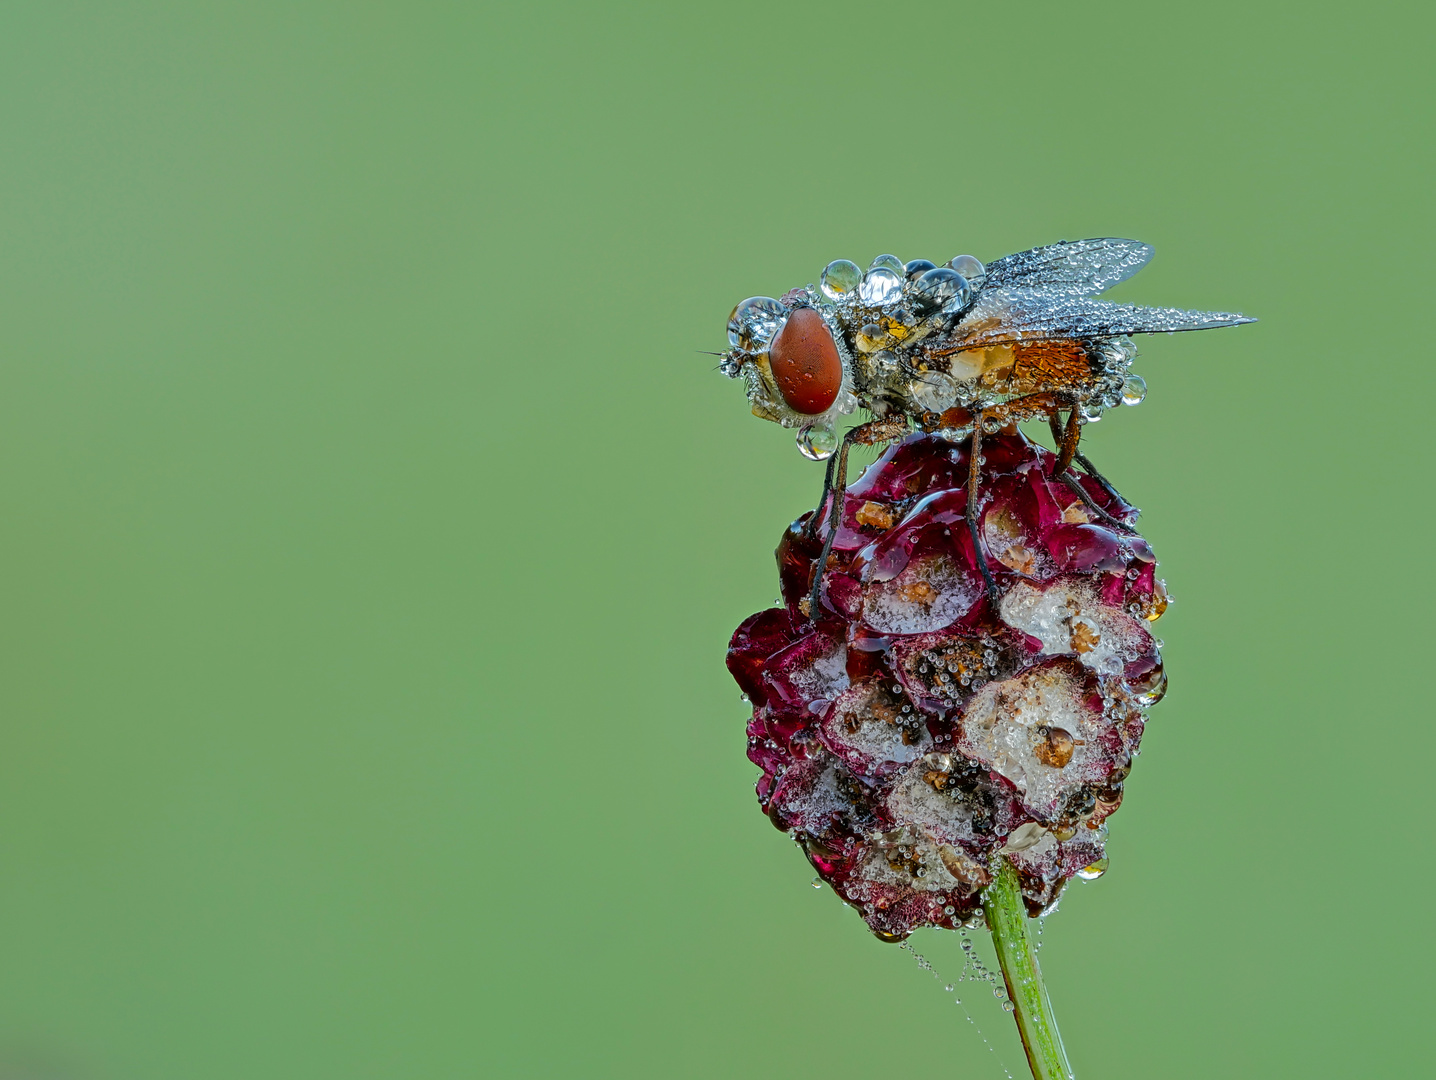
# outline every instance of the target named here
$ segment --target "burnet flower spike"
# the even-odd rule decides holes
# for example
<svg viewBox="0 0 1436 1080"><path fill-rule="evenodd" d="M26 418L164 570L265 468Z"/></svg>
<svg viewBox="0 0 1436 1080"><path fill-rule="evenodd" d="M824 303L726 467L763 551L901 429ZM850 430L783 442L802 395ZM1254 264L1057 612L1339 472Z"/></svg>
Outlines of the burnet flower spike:
<svg viewBox="0 0 1436 1080"><path fill-rule="evenodd" d="M748 729L748 756L761 770L757 801L772 823L795 839L819 874L882 941L901 942L918 927L989 927L1032 1071L1039 1080L1071 1076L1028 936L1026 918L1051 911L1071 878L1098 878L1106 868L1107 820L1119 809L1150 708L1167 689L1159 643L1150 630L1169 602L1152 550L1134 528L1137 513L1078 450L1082 428L1116 405L1141 403L1146 383L1129 371L1136 354L1130 335L1211 328L1253 321L1240 315L1115 304L1093 296L1145 266L1152 248L1128 239L1056 243L984 264L965 254L943 264L879 255L866 271L846 259L831 262L814 286L738 303L730 318L722 371L745 382L753 414L796 429L801 453L829 463L819 506L787 528L777 550L783 604L746 619L732 637L727 664L753 709ZM853 442L887 448L851 487L846 460ZM1024 438L1017 421L1047 419L1055 453ZM872 417L838 438L837 421L861 407Z"/></svg>

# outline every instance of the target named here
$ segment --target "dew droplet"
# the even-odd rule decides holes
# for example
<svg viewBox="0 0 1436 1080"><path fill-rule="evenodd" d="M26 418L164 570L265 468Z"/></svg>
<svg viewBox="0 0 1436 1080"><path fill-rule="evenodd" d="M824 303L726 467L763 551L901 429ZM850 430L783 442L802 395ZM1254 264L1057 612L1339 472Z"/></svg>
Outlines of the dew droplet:
<svg viewBox="0 0 1436 1080"><path fill-rule="evenodd" d="M881 351L886 352L885 346L894 343L893 337L877 323L869 323L862 326L855 336L855 343L859 352L869 354Z"/></svg>
<svg viewBox="0 0 1436 1080"><path fill-rule="evenodd" d="M823 461L832 456L838 445L838 437L834 428L821 426L808 426L799 430L796 437L796 443L799 450L806 458L816 461Z"/></svg>
<svg viewBox="0 0 1436 1080"><path fill-rule="evenodd" d="M861 268L850 260L838 259L829 263L822 273L820 284L823 293L831 299L837 300L852 293L860 283L863 275Z"/></svg>
<svg viewBox="0 0 1436 1080"><path fill-rule="evenodd" d="M1132 375L1127 377L1122 386L1121 397L1122 405L1133 406L1140 404L1145 398L1147 391L1147 386L1142 376Z"/></svg>
<svg viewBox="0 0 1436 1080"><path fill-rule="evenodd" d="M1139 704L1145 706L1155 705L1166 693L1168 681L1163 666L1159 661L1152 669L1142 675L1128 681L1128 687Z"/></svg>
<svg viewBox="0 0 1436 1080"><path fill-rule="evenodd" d="M775 298L758 296L745 299L734 308L728 320L727 331L730 344L735 348L748 352L760 351L778 330L787 316L787 309Z"/></svg>
<svg viewBox="0 0 1436 1080"><path fill-rule="evenodd" d="M943 267L928 271L911 287L909 299L914 311L922 317L939 310L949 313L965 306L971 291L967 280L951 268Z"/></svg>
<svg viewBox="0 0 1436 1080"><path fill-rule="evenodd" d="M864 304L871 307L881 307L901 300L903 279L899 270L879 265L869 270L857 290L859 299Z"/></svg>
<svg viewBox="0 0 1436 1080"><path fill-rule="evenodd" d="M906 264L896 256L891 254L882 254L875 258L870 265L869 270L880 268L885 268L892 271L901 277L906 274Z"/></svg>
<svg viewBox="0 0 1436 1080"><path fill-rule="evenodd" d="M940 413L954 405L957 393L956 383L948 376L938 372L923 372L909 383L908 391L914 402L925 410Z"/></svg>
<svg viewBox="0 0 1436 1080"><path fill-rule="evenodd" d="M1078 871L1076 876L1084 880L1095 880L1105 873L1109 865L1109 858L1104 856Z"/></svg>
<svg viewBox="0 0 1436 1080"><path fill-rule="evenodd" d="M985 276L985 268L981 261L970 255L959 255L950 260L947 266L965 278L969 283L978 281Z"/></svg>

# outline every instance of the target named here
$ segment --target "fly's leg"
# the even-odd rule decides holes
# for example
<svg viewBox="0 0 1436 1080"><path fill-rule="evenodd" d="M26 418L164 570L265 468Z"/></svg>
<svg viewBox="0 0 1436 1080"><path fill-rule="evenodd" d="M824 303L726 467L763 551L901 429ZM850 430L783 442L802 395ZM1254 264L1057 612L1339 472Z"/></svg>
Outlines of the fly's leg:
<svg viewBox="0 0 1436 1080"><path fill-rule="evenodd" d="M989 600L995 607L998 602L997 587L987 563L979 533L980 501L979 497L981 454L981 441L984 413L980 411L974 415L973 431L970 441L968 491L966 517L973 544L975 561L985 582Z"/></svg>
<svg viewBox="0 0 1436 1080"><path fill-rule="evenodd" d="M1057 459L1053 469L1053 477L1059 477L1065 475L1077 451L1081 433L1078 410L1074 404L1070 409L1068 421L1059 441Z"/></svg>
<svg viewBox="0 0 1436 1080"><path fill-rule="evenodd" d="M1078 411L1075 405L1071 408L1068 422L1064 431L1057 410L1049 414L1049 424L1059 449L1058 456L1053 469L1053 477L1059 480L1081 500L1083 504L1106 524L1124 531L1133 531L1131 526L1117 518L1098 505L1070 471L1070 465L1074 459L1080 463L1088 474L1093 476L1113 498L1120 498L1111 486L1090 464L1086 457L1078 451L1081 429L1078 420Z"/></svg>
<svg viewBox="0 0 1436 1080"><path fill-rule="evenodd" d="M836 453L828 458L822 492L817 508L808 523L806 530L808 536L814 538L818 535L824 508L833 490L835 471L840 455ZM847 439L846 435L842 445L841 453L845 455L847 448ZM852 434L850 430L848 437Z"/></svg>
<svg viewBox="0 0 1436 1080"><path fill-rule="evenodd" d="M1122 498L1109 481L1096 469L1085 455L1079 452L1075 456L1075 460L1080 464L1086 473L1099 483L1104 490L1111 498L1119 500Z"/></svg>
<svg viewBox="0 0 1436 1080"><path fill-rule="evenodd" d="M816 624L820 607L824 576L837 533L841 526L847 486L847 467L849 451L853 444L872 445L902 437L908 430L905 420L876 420L857 426L846 433L837 452L830 459L829 475L825 487L825 501L830 494L832 501L827 514L827 530L820 556L815 564L807 614L811 623ZM824 502L820 502L813 516L814 522L823 517Z"/></svg>
<svg viewBox="0 0 1436 1080"><path fill-rule="evenodd" d="M1060 450L1064 439L1064 435L1059 404L1053 406L1047 416L1048 421L1055 447Z"/></svg>

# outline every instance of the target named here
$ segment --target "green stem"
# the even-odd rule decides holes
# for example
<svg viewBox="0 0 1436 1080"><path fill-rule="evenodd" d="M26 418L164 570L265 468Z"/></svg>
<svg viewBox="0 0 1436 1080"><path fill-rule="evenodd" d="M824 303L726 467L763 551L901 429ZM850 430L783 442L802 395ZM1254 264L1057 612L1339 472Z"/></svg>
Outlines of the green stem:
<svg viewBox="0 0 1436 1080"><path fill-rule="evenodd" d="M984 894L984 907L1009 997L1015 1006L1015 1017L1034 1080L1072 1080L1073 1075L1063 1046L1027 927L1027 915L1015 869L1004 858L1000 872Z"/></svg>

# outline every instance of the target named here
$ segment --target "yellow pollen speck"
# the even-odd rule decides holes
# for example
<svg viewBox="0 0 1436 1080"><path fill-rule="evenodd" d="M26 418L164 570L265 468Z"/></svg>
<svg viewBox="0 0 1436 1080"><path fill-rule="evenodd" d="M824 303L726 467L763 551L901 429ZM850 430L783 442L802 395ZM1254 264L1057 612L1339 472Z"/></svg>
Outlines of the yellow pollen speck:
<svg viewBox="0 0 1436 1080"><path fill-rule="evenodd" d="M929 582L919 580L903 585L898 591L899 596L906 602L930 605L938 596L937 592Z"/></svg>
<svg viewBox="0 0 1436 1080"><path fill-rule="evenodd" d="M855 516L858 523L867 526L884 529L891 528L894 523L894 516L891 510L879 503L867 501L856 511Z"/></svg>
<svg viewBox="0 0 1436 1080"><path fill-rule="evenodd" d="M1081 655L1095 649L1101 640L1100 634L1093 625L1085 621L1074 620L1072 626L1072 641L1074 650Z"/></svg>

